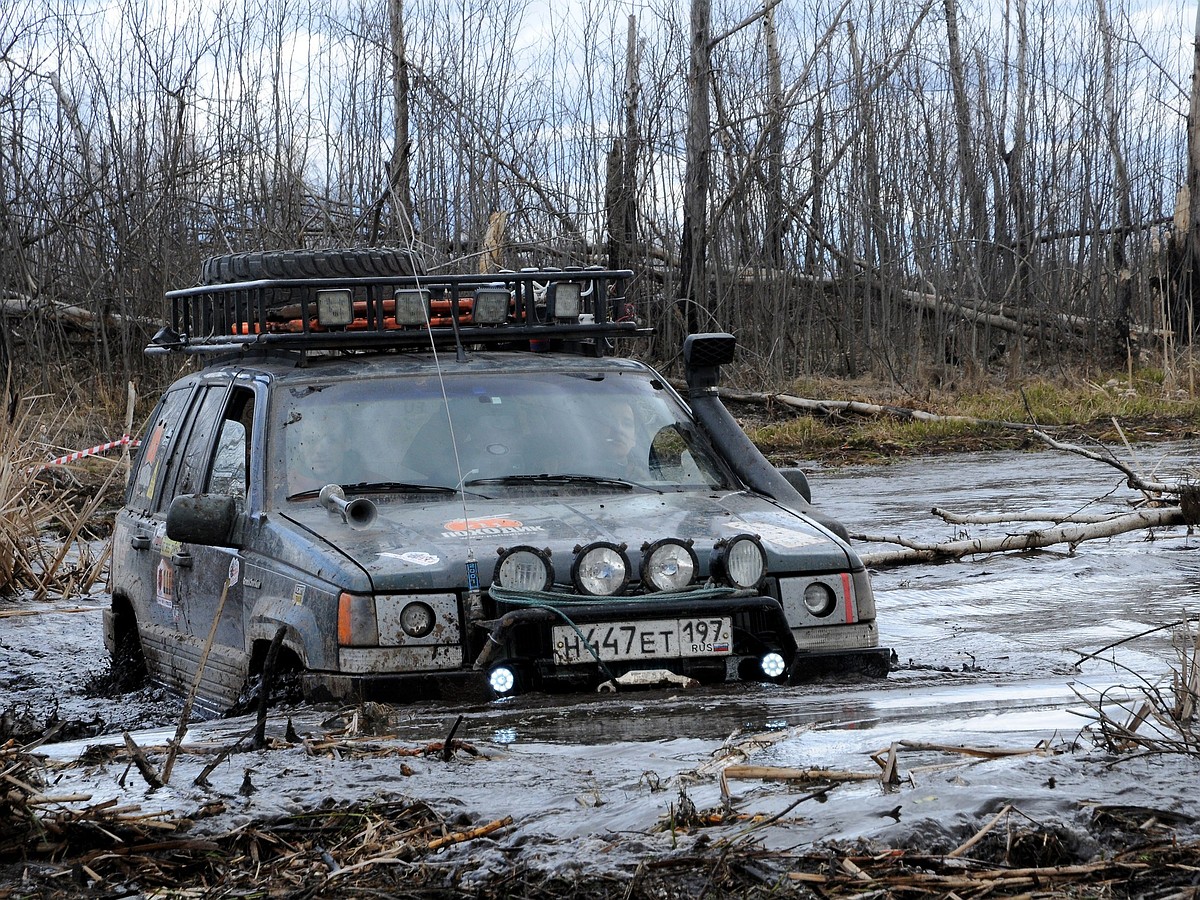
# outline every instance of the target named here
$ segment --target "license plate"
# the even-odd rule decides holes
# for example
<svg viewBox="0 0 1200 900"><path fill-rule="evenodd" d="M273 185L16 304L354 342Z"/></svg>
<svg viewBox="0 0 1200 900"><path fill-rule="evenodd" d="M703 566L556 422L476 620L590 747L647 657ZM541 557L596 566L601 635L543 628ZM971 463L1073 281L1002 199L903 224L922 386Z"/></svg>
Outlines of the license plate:
<svg viewBox="0 0 1200 900"><path fill-rule="evenodd" d="M597 656L604 661L616 661L727 655L731 653L731 619L727 617L711 617L613 623L582 624L578 627L582 635L569 626L554 626L551 632L555 664L571 664L593 662Z"/></svg>

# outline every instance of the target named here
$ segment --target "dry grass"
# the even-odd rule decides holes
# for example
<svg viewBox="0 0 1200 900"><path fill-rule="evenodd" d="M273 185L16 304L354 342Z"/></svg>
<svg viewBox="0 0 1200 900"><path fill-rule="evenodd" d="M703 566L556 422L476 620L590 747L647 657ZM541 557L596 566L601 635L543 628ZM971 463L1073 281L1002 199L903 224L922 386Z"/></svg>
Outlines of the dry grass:
<svg viewBox="0 0 1200 900"><path fill-rule="evenodd" d="M90 522L112 486L120 482L123 469L120 461L103 460L73 467L42 468L42 464L59 452L61 425L57 429L49 423L71 421L58 409L58 415L38 415L44 397L23 398L10 388L5 392L6 402L0 422L0 595L26 594L38 599L86 594L100 578L107 563L107 550L95 550L97 534L90 529Z"/></svg>
<svg viewBox="0 0 1200 900"><path fill-rule="evenodd" d="M943 416L966 416L994 422L1016 422L1046 426L1077 426L1086 435L1105 441L1120 441L1113 422L1120 422L1130 440L1184 439L1200 432L1200 396L1171 386L1158 371L1144 370L1133 377L1065 378L1031 378L1016 382L980 380L950 388L927 388L918 394L878 382L862 380L808 379L778 388L778 392L809 399L858 402L917 410ZM1042 446L1019 431L961 421L915 421L896 416L865 416L835 411L823 416L809 415L777 402L764 405L731 404L753 441L777 462L819 458L829 462L869 460L919 454Z"/></svg>

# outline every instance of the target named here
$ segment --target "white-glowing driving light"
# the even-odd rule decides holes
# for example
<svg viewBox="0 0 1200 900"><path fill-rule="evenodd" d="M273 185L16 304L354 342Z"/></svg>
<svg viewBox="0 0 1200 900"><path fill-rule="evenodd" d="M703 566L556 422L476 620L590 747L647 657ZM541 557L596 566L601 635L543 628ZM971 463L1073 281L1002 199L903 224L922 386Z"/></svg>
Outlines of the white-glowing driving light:
<svg viewBox="0 0 1200 900"><path fill-rule="evenodd" d="M320 325L324 327L343 327L352 323L354 319L354 313L352 291L348 289L330 289L316 291L317 318Z"/></svg>
<svg viewBox="0 0 1200 900"><path fill-rule="evenodd" d="M500 287L484 287L479 289L474 293L473 312L473 323L479 325L492 325L503 324L507 319L509 310L510 294L506 288Z"/></svg>
<svg viewBox="0 0 1200 900"><path fill-rule="evenodd" d="M698 568L697 558L691 547L691 541L685 542L674 539L665 539L643 546L643 559L641 571L641 581L649 592L678 591L685 589L693 580Z"/></svg>
<svg viewBox="0 0 1200 900"><path fill-rule="evenodd" d="M493 575L493 582L506 589L521 591L548 591L553 584L554 576L549 550L540 550L534 547L522 545L509 549L499 548L500 556Z"/></svg>
<svg viewBox="0 0 1200 900"><path fill-rule="evenodd" d="M741 589L754 589L760 585L766 573L766 552L756 535L740 534L726 540L718 541L713 550L712 568L715 576L723 580L730 586Z"/></svg>
<svg viewBox="0 0 1200 900"><path fill-rule="evenodd" d="M408 604L402 609L400 617L400 624L403 631L409 636L415 638L422 638L427 636L432 632L436 622L435 614L430 606L422 602L413 602Z"/></svg>
<svg viewBox="0 0 1200 900"><path fill-rule="evenodd" d="M430 291L423 289L399 289L394 292L395 308L395 318L397 326L425 325L428 321L430 316L431 296Z"/></svg>
<svg viewBox="0 0 1200 900"><path fill-rule="evenodd" d="M560 321L577 321L582 311L582 285L574 282L552 282L547 291L547 300L548 314L554 319Z"/></svg>
<svg viewBox="0 0 1200 900"><path fill-rule="evenodd" d="M819 582L813 582L806 587L804 595L804 604L809 613L817 617L823 617L829 615L835 607L836 599L834 592L829 585Z"/></svg>
<svg viewBox="0 0 1200 900"><path fill-rule="evenodd" d="M578 592L595 596L611 596L622 592L628 583L630 565L625 553L626 546L603 542L596 542L584 548L576 547L575 551L577 555L572 568L572 582Z"/></svg>
<svg viewBox="0 0 1200 900"><path fill-rule="evenodd" d="M760 663L763 673L770 678L776 678L780 676L784 673L786 666L785 661L781 655L775 652L769 652L763 656Z"/></svg>
<svg viewBox="0 0 1200 900"><path fill-rule="evenodd" d="M512 670L503 666L498 666L491 670L489 676L489 682L490 686L494 692L500 695L506 695L514 689L516 681L515 676Z"/></svg>

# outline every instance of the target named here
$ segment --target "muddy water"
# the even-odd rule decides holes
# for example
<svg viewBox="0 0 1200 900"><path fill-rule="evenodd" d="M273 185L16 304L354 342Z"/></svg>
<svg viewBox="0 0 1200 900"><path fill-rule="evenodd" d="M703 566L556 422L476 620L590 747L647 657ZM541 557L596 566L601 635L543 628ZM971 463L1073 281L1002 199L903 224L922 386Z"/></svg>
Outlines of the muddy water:
<svg viewBox="0 0 1200 900"><path fill-rule="evenodd" d="M881 570L874 576L882 642L896 650L901 666L886 681L834 680L792 687L746 686L563 698L529 696L473 707L397 707L388 714L380 747L420 745L443 737L459 713L465 717L459 736L474 743L487 758L407 759L414 773L401 777L396 758L309 757L301 747L235 755L209 776L214 788L201 791L191 781L212 756L183 754L170 786L150 793L118 764L68 768L59 780L100 800L115 797L187 816L217 795L226 802L227 814L196 823L199 830L224 831L257 817L299 811L323 801L346 803L399 795L422 798L446 815L486 821L512 815L515 823L492 843L449 850L481 865L510 863L514 852L552 868L586 859L591 867L625 866L640 853L685 848L696 837L670 833L669 814L685 796L701 810L722 805L721 784L705 768L724 745L767 731L770 745L749 747L753 764L879 772L870 755L898 744L901 784L886 788L877 781L839 786L822 802L807 799L764 828L741 823L708 829L708 836L762 840L767 846L790 847L832 838L858 838L947 849L964 840L1005 804L1013 804L1028 821L1061 823L1083 836L1097 803L1192 815L1180 789L1200 775L1194 760L1139 759L1108 766L1085 731L1089 698L1137 698L1140 685L1167 675L1174 656L1168 629L1087 658L1090 653L1200 608L1200 540L1178 528L1084 543L1074 550ZM1136 499L1116 471L1073 456L1040 453L1002 453L811 473L814 499L856 532L895 533L928 541L993 533L1004 526L949 526L928 514L933 505L961 513L1030 510L1116 512ZM115 702L87 697L88 680L104 671L99 612L45 614L0 620L1 707L37 709L56 697L63 718L101 717L114 734L129 727L144 747L164 744L179 709L172 699L148 690ZM772 815L786 811L809 787L730 778L728 798L734 813ZM301 735L320 736L341 725L336 709L300 707L273 715L268 731L282 738L287 717ZM1138 447L1141 468L1170 477L1192 465L1187 445ZM247 730L248 719L199 723L187 735L192 746L222 746ZM912 743L1045 751L1038 754L982 761ZM97 738L48 747L54 758L68 762ZM258 790L248 797L238 792L248 773Z"/></svg>

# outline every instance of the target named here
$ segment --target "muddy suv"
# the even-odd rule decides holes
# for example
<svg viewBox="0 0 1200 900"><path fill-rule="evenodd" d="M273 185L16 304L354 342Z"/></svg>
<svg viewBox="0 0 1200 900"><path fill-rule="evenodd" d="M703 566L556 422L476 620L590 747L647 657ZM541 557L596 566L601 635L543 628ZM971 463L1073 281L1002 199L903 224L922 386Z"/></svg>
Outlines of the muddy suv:
<svg viewBox="0 0 1200 900"><path fill-rule="evenodd" d="M401 252L356 250L334 253L255 253L208 259L200 286L169 293L171 317L146 352L196 356L204 364L169 387L152 414L116 524L105 641L116 658L183 692L198 684L200 700L215 709L231 706L270 656L295 671L310 698L401 700L475 690L501 696L529 690L608 688L666 681L794 681L833 666L886 675L890 653L879 647L870 579L839 526L812 509L802 473L777 471L756 450L717 398L718 370L733 357L735 338L726 334L693 335L685 342L687 401L653 368L613 353L621 340L647 334L628 314L623 288L631 273L596 269L507 272L482 276L422 276Z"/></svg>

